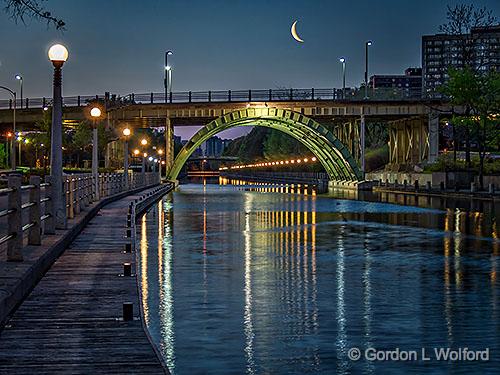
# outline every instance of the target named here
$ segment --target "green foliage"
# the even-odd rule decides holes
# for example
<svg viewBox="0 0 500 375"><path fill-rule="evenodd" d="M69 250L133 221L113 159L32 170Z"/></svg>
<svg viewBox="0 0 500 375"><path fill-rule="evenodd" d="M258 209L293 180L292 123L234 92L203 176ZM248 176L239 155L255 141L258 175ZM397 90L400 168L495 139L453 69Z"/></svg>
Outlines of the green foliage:
<svg viewBox="0 0 500 375"><path fill-rule="evenodd" d="M389 138L388 127L386 123L369 123L366 127L366 149L374 149L376 150L386 146Z"/></svg>
<svg viewBox="0 0 500 375"><path fill-rule="evenodd" d="M291 155L297 155L310 154L306 147L289 135L277 130L273 129L269 129L267 136L264 142L263 149L263 155L265 159L272 160L289 157Z"/></svg>
<svg viewBox="0 0 500 375"><path fill-rule="evenodd" d="M307 155L311 154L302 144L292 137L280 131L273 129L261 127L254 127L248 135L234 139L224 151L224 156L237 156L241 162L246 162L260 160L274 160L291 156Z"/></svg>
<svg viewBox="0 0 500 375"><path fill-rule="evenodd" d="M449 80L439 90L450 98L452 104L460 107L464 110L460 115L456 115L453 119L455 127L464 128L465 130L467 145L472 141L476 143L479 154L479 174L481 185L483 181L482 177L485 171L484 159L487 151L495 147L498 149L500 134L500 72L493 71L479 72L466 65L463 69L449 69ZM466 147L467 159L471 148Z"/></svg>
<svg viewBox="0 0 500 375"><path fill-rule="evenodd" d="M389 149L387 143L381 147L374 149L368 150L365 155L366 171L369 172L375 171L381 169L388 163L389 159Z"/></svg>
<svg viewBox="0 0 500 375"><path fill-rule="evenodd" d="M80 122L76 128L72 138L72 143L74 148L78 150L82 150L92 145L92 130L90 126L85 122Z"/></svg>
<svg viewBox="0 0 500 375"><path fill-rule="evenodd" d="M7 144L0 144L0 168L8 168L8 154L7 150L8 146L5 145Z"/></svg>
<svg viewBox="0 0 500 375"><path fill-rule="evenodd" d="M424 172L428 173L435 172L444 172L448 171L459 172L463 172L468 171L467 165L464 160L460 160L454 161L452 153L447 153L439 156L437 161L435 163L428 165L424 168ZM484 175L500 175L500 158L485 158L484 167ZM471 161L473 170L479 170L480 166L480 157L474 157Z"/></svg>

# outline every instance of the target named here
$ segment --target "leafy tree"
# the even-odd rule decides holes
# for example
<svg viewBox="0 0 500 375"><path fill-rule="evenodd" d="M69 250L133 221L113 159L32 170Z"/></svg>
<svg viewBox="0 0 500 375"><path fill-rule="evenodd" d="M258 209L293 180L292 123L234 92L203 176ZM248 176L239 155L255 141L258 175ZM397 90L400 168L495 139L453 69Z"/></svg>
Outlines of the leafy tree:
<svg viewBox="0 0 500 375"><path fill-rule="evenodd" d="M300 155L309 153L305 147L295 139L288 135L284 133L274 129L270 129L267 137L264 143L263 154L266 159L273 159L286 157L290 155Z"/></svg>
<svg viewBox="0 0 500 375"><path fill-rule="evenodd" d="M47 0L1 0L5 5L4 10L16 23L20 22L24 24L26 23L26 19L34 19L40 21L46 21L48 26L52 25L59 30L64 30L66 25L64 21L52 15L52 13L43 7L42 3Z"/></svg>
<svg viewBox="0 0 500 375"><path fill-rule="evenodd" d="M500 132L500 124L498 116L500 112L500 72L491 71L484 73L477 73L470 66L463 69L450 69L449 72L450 77L448 81L442 88L442 92L450 98L453 105L460 106L466 109L463 115L455 116L452 121L459 124L467 129L473 140L477 141L480 161L479 168L479 172L480 184L483 189L484 161L488 149L499 142ZM466 161L467 167L470 167L470 162Z"/></svg>
<svg viewBox="0 0 500 375"><path fill-rule="evenodd" d="M458 36L455 43L461 57L462 63L464 69L469 69L468 74L478 73L484 65L483 55L477 56L477 42L470 34L471 30L476 27L486 27L494 25L497 21L492 12L485 7L477 8L472 4L470 5L460 4L453 7L447 6L446 22L439 26L439 31L446 34ZM467 166L470 168L471 164L471 141L470 128L466 126L463 133L464 134L466 161ZM458 133L455 128L456 124L452 122L454 137L454 156L456 161L456 151L457 137ZM465 112L466 116L470 115L471 109L468 104L465 104ZM468 79L464 75L463 79Z"/></svg>
<svg viewBox="0 0 500 375"><path fill-rule="evenodd" d="M7 151L8 145L6 144L0 144L0 168L7 168L8 166L8 155Z"/></svg>

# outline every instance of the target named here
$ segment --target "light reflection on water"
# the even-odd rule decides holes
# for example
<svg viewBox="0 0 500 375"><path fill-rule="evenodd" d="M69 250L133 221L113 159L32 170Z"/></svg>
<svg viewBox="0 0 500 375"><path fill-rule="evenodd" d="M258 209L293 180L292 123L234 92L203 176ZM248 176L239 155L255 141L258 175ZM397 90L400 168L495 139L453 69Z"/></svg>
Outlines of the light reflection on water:
<svg viewBox="0 0 500 375"><path fill-rule="evenodd" d="M490 213L438 206L439 210L366 202L341 200L316 194L310 187L303 187L271 186L243 183L236 185L184 185L157 204L141 221L138 230L140 245L139 277L147 326L158 345L170 369L176 374L219 373L367 373L443 373L494 372L499 364L499 299L497 272L499 245L496 217ZM350 361L346 353L354 345L362 350L367 348L419 350L423 347L468 347L474 349L490 348L492 360L488 363L418 363Z"/></svg>

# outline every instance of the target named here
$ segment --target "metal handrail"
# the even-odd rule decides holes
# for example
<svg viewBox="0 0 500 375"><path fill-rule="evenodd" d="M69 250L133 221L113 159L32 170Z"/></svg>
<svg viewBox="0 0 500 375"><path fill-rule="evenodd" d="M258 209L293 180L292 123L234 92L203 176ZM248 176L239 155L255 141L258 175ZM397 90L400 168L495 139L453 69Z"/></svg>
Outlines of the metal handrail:
<svg viewBox="0 0 500 375"><path fill-rule="evenodd" d="M35 206L37 204L34 202L27 202L21 205L21 209L24 209Z"/></svg>
<svg viewBox="0 0 500 375"><path fill-rule="evenodd" d="M10 188L4 188L0 189L0 196L3 196L8 194L14 191L14 189Z"/></svg>
<svg viewBox="0 0 500 375"><path fill-rule="evenodd" d="M0 245L16 237L12 234L8 234L0 238Z"/></svg>
<svg viewBox="0 0 500 375"><path fill-rule="evenodd" d="M8 210L4 210L0 211L0 217L6 216L16 211L14 210L16 209L6 209Z"/></svg>
<svg viewBox="0 0 500 375"><path fill-rule="evenodd" d="M169 104L227 102L248 102L252 101L269 102L292 101L358 101L362 102L371 101L407 101L427 99L434 99L424 94L421 88L402 87L376 88L370 87L367 100L363 88L347 88L344 95L342 88L290 88L243 90L187 91L170 93L166 98L164 93L132 93L124 95L112 95L108 93L101 95L70 96L63 98L63 107L82 107L92 102L99 101L105 102L107 107L135 104ZM24 103L24 109L31 109L44 108L52 104L52 98L27 98ZM13 100L0 100L0 109L13 109ZM444 98L435 98L441 100Z"/></svg>

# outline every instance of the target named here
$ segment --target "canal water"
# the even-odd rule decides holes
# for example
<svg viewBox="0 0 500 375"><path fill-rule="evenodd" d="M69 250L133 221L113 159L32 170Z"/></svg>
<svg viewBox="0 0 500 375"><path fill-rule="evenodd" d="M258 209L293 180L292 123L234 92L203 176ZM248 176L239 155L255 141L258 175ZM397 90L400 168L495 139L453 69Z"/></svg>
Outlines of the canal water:
<svg viewBox="0 0 500 375"><path fill-rule="evenodd" d="M485 203L431 201L425 198L402 202L399 197L370 196L370 201L320 194L305 186L278 186L221 179L217 183L185 184L166 196L137 222L138 275L145 321L151 336L173 374L385 374L418 373L441 374L500 373L500 251L498 207ZM439 348L453 357L459 351L466 360L447 361L437 357ZM479 351L478 360L470 361L470 351Z"/></svg>

